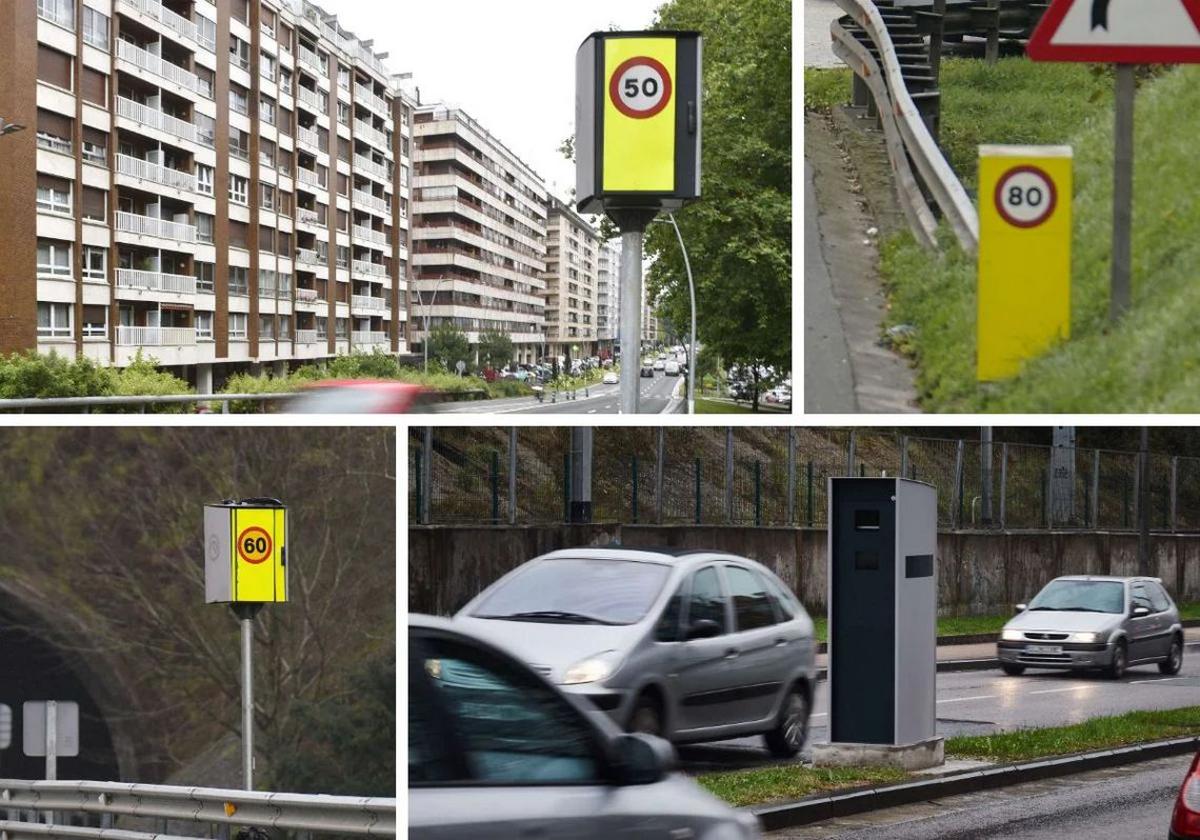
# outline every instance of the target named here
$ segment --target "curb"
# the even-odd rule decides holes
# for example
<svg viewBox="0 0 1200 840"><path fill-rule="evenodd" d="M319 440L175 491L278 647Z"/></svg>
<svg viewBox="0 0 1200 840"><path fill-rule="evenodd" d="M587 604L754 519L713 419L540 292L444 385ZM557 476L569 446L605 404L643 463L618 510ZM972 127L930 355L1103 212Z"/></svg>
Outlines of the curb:
<svg viewBox="0 0 1200 840"><path fill-rule="evenodd" d="M773 831L886 808L1069 775L1117 766L1194 753L1200 746L1200 737L1188 737L1055 758L990 768L884 787L854 790L830 796L820 796L781 805L750 809L759 819L764 831Z"/></svg>

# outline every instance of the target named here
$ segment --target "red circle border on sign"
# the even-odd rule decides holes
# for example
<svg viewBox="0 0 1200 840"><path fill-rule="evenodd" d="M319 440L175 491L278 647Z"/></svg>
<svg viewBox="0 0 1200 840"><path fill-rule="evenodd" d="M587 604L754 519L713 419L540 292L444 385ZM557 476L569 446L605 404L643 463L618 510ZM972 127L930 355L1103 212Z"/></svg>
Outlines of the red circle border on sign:
<svg viewBox="0 0 1200 840"><path fill-rule="evenodd" d="M237 542L237 548L239 556L246 562L253 565L256 565L266 561L271 554L273 549L273 541L270 535L262 528L258 526L252 526L245 529L238 535ZM242 548L243 537L254 532L261 533L266 540L268 547L265 556L257 560L252 559L246 555Z"/></svg>
<svg viewBox="0 0 1200 840"><path fill-rule="evenodd" d="M610 78L609 91L610 100L620 113L635 119L645 119L655 116L663 111L669 103L673 94L673 85L670 74L662 63L650 56L636 56L625 61L617 67ZM658 72L663 81L663 96L659 103L653 108L646 111L637 111L628 107L621 98L618 84L621 77L630 67L642 64L647 65Z"/></svg>
<svg viewBox="0 0 1200 840"><path fill-rule="evenodd" d="M1008 223L1013 226L1024 229L1029 229L1037 227L1047 222L1054 213L1057 206L1057 188L1053 180L1046 171L1039 167L1030 165L1023 165L1008 170L998 180L994 195L994 204L1001 217ZM1045 214L1038 219L1031 221L1024 221L1014 218L1006 211L1003 200L1003 187L1011 177L1023 173L1029 173L1037 175L1044 179L1049 189L1049 206Z"/></svg>

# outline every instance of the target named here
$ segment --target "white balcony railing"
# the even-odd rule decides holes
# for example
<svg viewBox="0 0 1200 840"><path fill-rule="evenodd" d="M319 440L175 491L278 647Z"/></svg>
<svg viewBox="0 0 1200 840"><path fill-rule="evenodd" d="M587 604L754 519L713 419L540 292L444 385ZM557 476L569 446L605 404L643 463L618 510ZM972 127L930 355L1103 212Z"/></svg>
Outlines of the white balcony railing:
<svg viewBox="0 0 1200 840"><path fill-rule="evenodd" d="M195 176L191 173L185 172L126 155L117 153L116 157L118 173L124 175L159 184L176 189L191 191L195 189Z"/></svg>
<svg viewBox="0 0 1200 840"><path fill-rule="evenodd" d="M317 330L313 329L314 330L296 330L296 342L298 343L309 344L316 343L318 339L318 335Z"/></svg>
<svg viewBox="0 0 1200 840"><path fill-rule="evenodd" d="M382 277L387 276L387 267L381 264L363 260L354 260L352 269L356 273Z"/></svg>
<svg viewBox="0 0 1200 840"><path fill-rule="evenodd" d="M387 302L385 298L361 295L353 295L351 299L351 305L353 309L358 310L383 311L387 309Z"/></svg>
<svg viewBox="0 0 1200 840"><path fill-rule="evenodd" d="M373 145L382 150L388 149L388 142L385 134L363 120L355 119L353 125L353 132L356 139L360 139Z"/></svg>
<svg viewBox="0 0 1200 840"><path fill-rule="evenodd" d="M314 150L319 150L319 137L316 132L298 125L296 132L296 137L298 141Z"/></svg>
<svg viewBox="0 0 1200 840"><path fill-rule="evenodd" d="M121 4L149 17L159 22L176 34L197 44L203 43L197 26L191 21L166 8L157 0L118 0Z"/></svg>
<svg viewBox="0 0 1200 840"><path fill-rule="evenodd" d="M353 236L359 239L386 247L389 244L387 234L381 231L377 231L371 228L358 225L353 225Z"/></svg>
<svg viewBox="0 0 1200 840"><path fill-rule="evenodd" d="M324 227L326 226L323 221L322 215L316 211L305 208L298 208L298 221L302 223Z"/></svg>
<svg viewBox="0 0 1200 840"><path fill-rule="evenodd" d="M190 346L196 344L196 333L194 327L157 327L117 326L117 344L121 346Z"/></svg>
<svg viewBox="0 0 1200 840"><path fill-rule="evenodd" d="M306 303L318 301L318 292L314 289L302 288L298 287L296 290L296 301Z"/></svg>
<svg viewBox="0 0 1200 840"><path fill-rule="evenodd" d="M299 101L307 105L321 114L326 114L328 106L324 96L318 94L304 86L298 85L296 90L296 94Z"/></svg>
<svg viewBox="0 0 1200 840"><path fill-rule="evenodd" d="M133 64L142 70L152 73L189 91L199 93L200 85L197 76L185 69L169 62L127 41L118 40L118 57Z"/></svg>
<svg viewBox="0 0 1200 840"><path fill-rule="evenodd" d="M296 261L302 263L325 265L327 264L327 259L324 255L318 254L315 250L307 249L297 249L296 254Z"/></svg>
<svg viewBox="0 0 1200 840"><path fill-rule="evenodd" d="M388 342L389 338L387 332L383 331L352 331L352 340L354 344L361 345L383 344Z"/></svg>
<svg viewBox="0 0 1200 840"><path fill-rule="evenodd" d="M388 181L388 173L386 167L362 155L356 154L353 159L353 165L356 172L362 172L373 176L384 181Z"/></svg>
<svg viewBox="0 0 1200 840"><path fill-rule="evenodd" d="M155 236L166 239L192 243L196 241L196 226L119 211L116 215L116 229L141 235Z"/></svg>
<svg viewBox="0 0 1200 840"><path fill-rule="evenodd" d="M303 167L297 167L296 174L297 180L302 183L310 185L319 188L325 188L316 172L307 169Z"/></svg>
<svg viewBox="0 0 1200 840"><path fill-rule="evenodd" d="M353 201L356 203L385 215L388 213L388 206L385 201L369 193L359 190L353 190Z"/></svg>
<svg viewBox="0 0 1200 840"><path fill-rule="evenodd" d="M354 91L354 98L357 103L361 103L366 105L379 115L385 117L390 117L390 110L386 101L369 90L359 87Z"/></svg>
<svg viewBox="0 0 1200 840"><path fill-rule="evenodd" d="M320 60L318 54L301 45L298 45L297 52L298 59L323 78L327 73L327 67L325 63Z"/></svg>
<svg viewBox="0 0 1200 840"><path fill-rule="evenodd" d="M118 116L132 120L140 124L172 135L180 139L196 142L197 138L195 125L125 97L117 97L117 110Z"/></svg>
<svg viewBox="0 0 1200 840"><path fill-rule="evenodd" d="M116 273L117 287L122 288L183 294L196 294L196 278L192 276L131 269L117 268Z"/></svg>

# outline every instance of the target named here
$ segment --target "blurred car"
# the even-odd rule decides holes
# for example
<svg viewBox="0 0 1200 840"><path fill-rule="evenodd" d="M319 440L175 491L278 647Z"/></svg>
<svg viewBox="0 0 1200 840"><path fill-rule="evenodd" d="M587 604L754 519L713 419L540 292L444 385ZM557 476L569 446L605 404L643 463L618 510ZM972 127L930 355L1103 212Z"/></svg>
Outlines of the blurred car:
<svg viewBox="0 0 1200 840"><path fill-rule="evenodd" d="M559 550L528 561L487 588L455 616L465 629L512 651L562 689L586 697L622 727L680 743L762 735L771 753L782 758L797 755L806 740L815 680L813 623L794 595L771 571L751 560L717 551L629 549L614 547Z"/></svg>
<svg viewBox="0 0 1200 840"><path fill-rule="evenodd" d="M604 376L602 382L604 384L619 384L619 377L617 373L613 371L608 371Z"/></svg>
<svg viewBox="0 0 1200 840"><path fill-rule="evenodd" d="M1143 577L1065 576L1049 582L1028 605L1017 604L1020 613L1004 625L997 650L1003 672L1016 677L1029 667L1060 669L1102 669L1111 677L1119 680L1128 666L1156 663L1162 673L1172 675L1181 670L1184 638L1178 609L1158 579Z"/></svg>
<svg viewBox="0 0 1200 840"><path fill-rule="evenodd" d="M1200 751L1194 758L1177 795L1169 830L1169 840L1200 840Z"/></svg>
<svg viewBox="0 0 1200 840"><path fill-rule="evenodd" d="M664 359L660 358L653 361L653 368L655 371L664 370L665 368L665 364Z"/></svg>
<svg viewBox="0 0 1200 840"><path fill-rule="evenodd" d="M408 670L408 837L444 840L514 840L533 837L607 840L613 837L715 840L751 840L760 836L757 819L720 801L674 769L674 749L664 740L642 734L625 734L579 699L565 694L502 649L479 638L454 621L410 615Z"/></svg>
<svg viewBox="0 0 1200 840"><path fill-rule="evenodd" d="M381 413L390 414L421 413L434 411L439 401L436 394L423 386L401 382L382 380L327 380L308 387L287 403L286 411L298 413L347 413Z"/></svg>
<svg viewBox="0 0 1200 840"><path fill-rule="evenodd" d="M680 374L681 368L678 362L671 360L665 363L664 372L666 376L679 376Z"/></svg>
<svg viewBox="0 0 1200 840"><path fill-rule="evenodd" d="M654 368L652 364L642 363L640 370L640 377L654 377Z"/></svg>
<svg viewBox="0 0 1200 840"><path fill-rule="evenodd" d="M790 388L780 386L772 389L764 396L764 401L769 403L780 404L790 404L792 400Z"/></svg>

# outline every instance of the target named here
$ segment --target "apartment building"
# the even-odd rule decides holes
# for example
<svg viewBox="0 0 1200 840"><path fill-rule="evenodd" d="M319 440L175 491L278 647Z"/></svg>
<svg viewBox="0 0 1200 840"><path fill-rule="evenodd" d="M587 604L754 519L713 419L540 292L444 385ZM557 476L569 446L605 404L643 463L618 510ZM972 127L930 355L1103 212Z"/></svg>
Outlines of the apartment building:
<svg viewBox="0 0 1200 840"><path fill-rule="evenodd" d="M414 149L410 297L414 311L410 320L410 343L422 344L429 329L448 324L465 333L473 346L484 332L506 333L514 343L514 356L520 362L532 362L542 355L546 337L545 322L547 191L540 177L464 111L435 105L414 108L412 130Z"/></svg>
<svg viewBox="0 0 1200 840"><path fill-rule="evenodd" d="M35 349L122 366L142 352L194 381L203 390L232 371L316 359L359 350L406 351L407 178L412 103L397 99L381 56L308 0L14 0L0 4L0 114L28 129L0 139L0 162L7 180L0 207L0 352Z"/></svg>
<svg viewBox="0 0 1200 840"><path fill-rule="evenodd" d="M620 293L620 248L617 242L604 242L599 249L597 263L597 298L596 315L598 354L605 358L611 358L619 345Z"/></svg>
<svg viewBox="0 0 1200 840"><path fill-rule="evenodd" d="M548 355L572 358L584 358L596 355L598 348L598 276L601 241L595 229L564 202L551 196L548 206L546 269L543 276L546 283L546 302L545 311Z"/></svg>
<svg viewBox="0 0 1200 840"><path fill-rule="evenodd" d="M643 286L642 297L641 340L642 346L656 346L662 338L660 330L660 326L653 303L649 299Z"/></svg>

